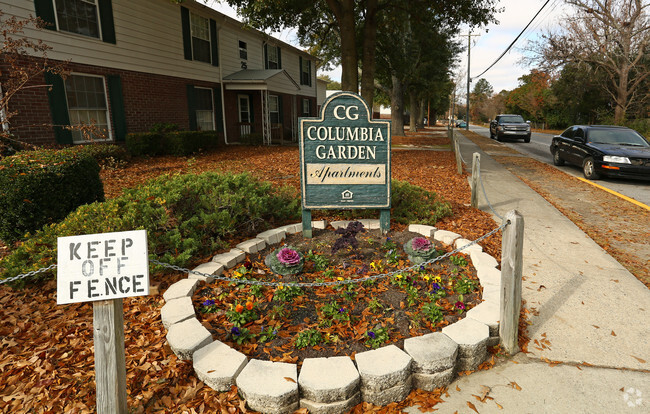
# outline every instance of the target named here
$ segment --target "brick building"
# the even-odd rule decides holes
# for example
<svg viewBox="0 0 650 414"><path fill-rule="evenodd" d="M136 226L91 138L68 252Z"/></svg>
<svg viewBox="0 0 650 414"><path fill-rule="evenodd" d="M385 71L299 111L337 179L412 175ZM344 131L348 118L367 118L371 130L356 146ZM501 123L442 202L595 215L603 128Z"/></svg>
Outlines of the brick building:
<svg viewBox="0 0 650 414"><path fill-rule="evenodd" d="M316 58L309 54L192 0L186 0L179 4L166 0L0 0L0 9L8 16L23 18L38 16L49 24L47 30L25 29L26 38L42 40L53 49L48 52L49 61L64 62L69 73L65 78L47 73L42 80L43 87L26 89L11 99L9 110L19 112L11 120L10 131L24 141L36 144L67 144L84 142L83 134L59 126L92 123L103 131L109 142L123 141L127 133L148 131L156 123L173 123L185 130L216 130L220 140L226 143L240 142L252 138L268 144L297 141L297 117L316 115L317 103Z"/></svg>

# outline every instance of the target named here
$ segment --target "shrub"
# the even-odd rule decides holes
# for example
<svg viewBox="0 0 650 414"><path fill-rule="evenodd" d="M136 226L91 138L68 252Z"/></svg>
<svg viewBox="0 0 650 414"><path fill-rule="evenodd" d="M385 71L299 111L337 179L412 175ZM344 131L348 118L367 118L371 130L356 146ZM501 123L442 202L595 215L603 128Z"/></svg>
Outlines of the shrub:
<svg viewBox="0 0 650 414"><path fill-rule="evenodd" d="M402 181L392 180L391 185L391 197L392 203L391 216L391 220L401 224L405 224L416 223L428 225L435 225L440 218L452 215L451 205L446 201L433 192L428 191L420 187Z"/></svg>
<svg viewBox="0 0 650 414"><path fill-rule="evenodd" d="M180 127L176 124L174 123L167 122L163 123L154 123L149 132L156 133L165 133L175 131L179 131Z"/></svg>
<svg viewBox="0 0 650 414"><path fill-rule="evenodd" d="M120 146L112 144L91 144L89 145L74 146L74 150L79 153L88 155L94 158L101 167L118 167L128 162L129 154L126 149Z"/></svg>
<svg viewBox="0 0 650 414"><path fill-rule="evenodd" d="M150 132L151 133L133 133L127 134L125 142L127 150L131 156L142 156L146 155L151 156L159 155L163 154L164 149L163 140L163 134Z"/></svg>
<svg viewBox="0 0 650 414"><path fill-rule="evenodd" d="M171 131L163 133L157 132L127 134L126 141L126 146L130 154L134 156L145 156L168 155L184 156L192 154L202 150L206 150L213 149L219 146L219 137L216 131Z"/></svg>
<svg viewBox="0 0 650 414"><path fill-rule="evenodd" d="M225 247L223 239L236 233L246 236L300 217L300 204L294 190L287 186L275 191L270 183L257 181L247 174L232 175L209 172L197 176L192 174L159 177L138 188L126 190L122 196L103 203L95 203L78 208L61 222L44 227L16 249L0 263L0 267L5 269L0 277L6 278L50 265L56 258L56 239L63 236L146 229L150 256L174 265L186 266L201 258L214 254L216 250Z"/></svg>
<svg viewBox="0 0 650 414"><path fill-rule="evenodd" d="M164 135L165 147L165 154L181 156L189 155L197 152L201 150L208 150L216 148L219 144L219 137L215 131L182 131L178 132L171 132Z"/></svg>
<svg viewBox="0 0 650 414"><path fill-rule="evenodd" d="M46 224L61 220L80 205L104 200L103 186L99 174L100 169L94 158L87 154L74 148L70 148L63 150L42 150L21 152L16 155L0 160L0 239L10 243L23 237L25 233L34 231Z"/></svg>
<svg viewBox="0 0 650 414"><path fill-rule="evenodd" d="M391 221L402 224L416 224L434 225L440 218L452 215L451 205L435 193L403 181L391 180L391 199L392 203L391 212ZM340 211L328 210L324 214L331 215L337 215L347 220L365 218L376 218L377 214L376 210L344 210Z"/></svg>

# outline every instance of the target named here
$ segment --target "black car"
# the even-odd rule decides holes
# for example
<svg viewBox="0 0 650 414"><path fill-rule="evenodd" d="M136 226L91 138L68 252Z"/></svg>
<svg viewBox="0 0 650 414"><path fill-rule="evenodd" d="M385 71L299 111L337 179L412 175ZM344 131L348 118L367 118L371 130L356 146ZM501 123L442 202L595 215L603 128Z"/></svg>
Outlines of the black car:
<svg viewBox="0 0 650 414"><path fill-rule="evenodd" d="M495 119L490 122L490 138L501 141L505 138L522 138L526 143L530 142L531 134L531 129L529 123L525 121L522 116L510 114L502 114L496 116Z"/></svg>
<svg viewBox="0 0 650 414"><path fill-rule="evenodd" d="M614 176L626 178L633 178L650 179L650 142L640 134L630 128L614 126L593 125L591 126L577 125L568 128L560 135L553 138L550 148L554 164L559 166L566 162L577 165L582 167L585 178L590 179L597 179L603 176Z"/></svg>

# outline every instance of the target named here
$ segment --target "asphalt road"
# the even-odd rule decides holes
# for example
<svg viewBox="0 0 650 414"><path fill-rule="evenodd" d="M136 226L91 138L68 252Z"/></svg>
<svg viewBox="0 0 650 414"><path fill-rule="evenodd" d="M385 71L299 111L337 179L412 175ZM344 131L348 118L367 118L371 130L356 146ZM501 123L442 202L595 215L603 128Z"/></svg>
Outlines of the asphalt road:
<svg viewBox="0 0 650 414"><path fill-rule="evenodd" d="M630 180L614 178L603 178L592 182L602 186L640 202L650 207L650 180L643 181L637 180ZM550 145L553 135L533 132L530 143L525 143L521 140L514 140L501 143L510 147L521 153L531 157L546 164L553 165L552 158L550 151ZM577 177L584 178L581 167L569 165L554 167L566 173ZM490 129L478 126L470 125L470 130L488 138Z"/></svg>

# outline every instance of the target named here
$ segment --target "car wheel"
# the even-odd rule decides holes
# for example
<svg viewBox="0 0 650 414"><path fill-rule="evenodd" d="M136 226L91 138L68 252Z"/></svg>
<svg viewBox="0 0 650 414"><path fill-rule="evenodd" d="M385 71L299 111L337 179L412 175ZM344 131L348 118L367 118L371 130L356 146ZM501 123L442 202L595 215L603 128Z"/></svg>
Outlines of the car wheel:
<svg viewBox="0 0 650 414"><path fill-rule="evenodd" d="M565 164L565 161L560 157L559 150L556 146L555 148L552 155L553 155L553 164L556 166L561 166Z"/></svg>
<svg viewBox="0 0 650 414"><path fill-rule="evenodd" d="M503 139L497 132L496 136L496 140L499 142L502 142L503 140Z"/></svg>
<svg viewBox="0 0 650 414"><path fill-rule="evenodd" d="M600 178L600 174L596 171L596 167L593 158L589 157L584 160L583 165L583 173L586 179L596 180Z"/></svg>
<svg viewBox="0 0 650 414"><path fill-rule="evenodd" d="M493 133L490 129L490 139L494 139L495 138Z"/></svg>
<svg viewBox="0 0 650 414"><path fill-rule="evenodd" d="M524 138L524 142L526 143L529 143L531 139L531 136L527 136Z"/></svg>

